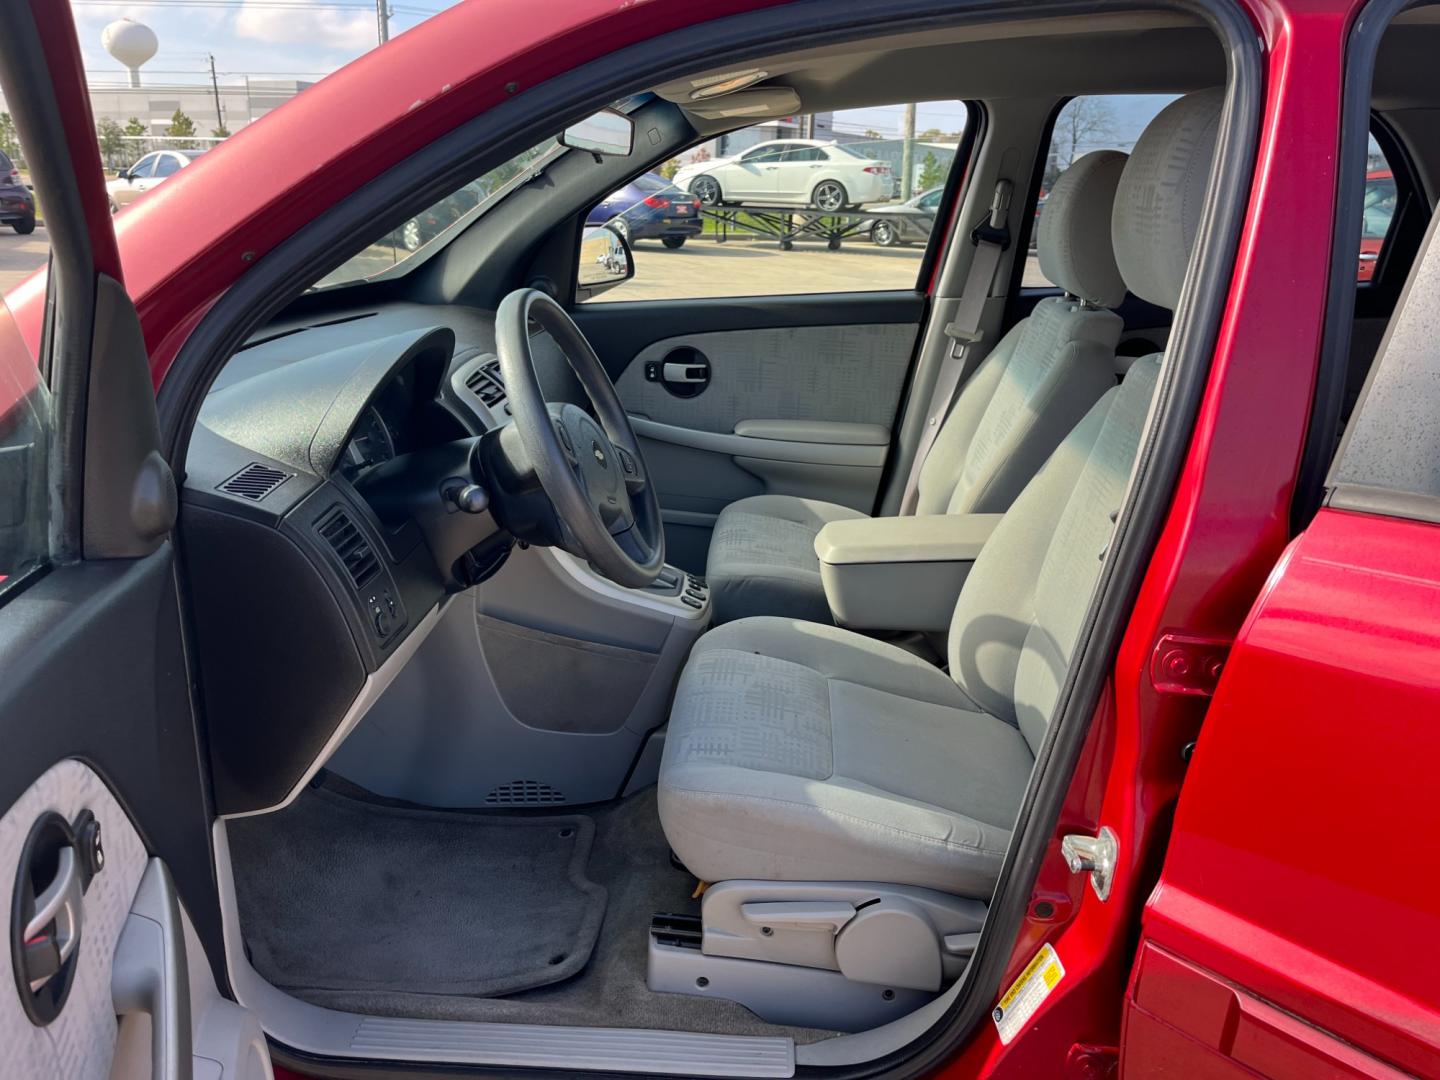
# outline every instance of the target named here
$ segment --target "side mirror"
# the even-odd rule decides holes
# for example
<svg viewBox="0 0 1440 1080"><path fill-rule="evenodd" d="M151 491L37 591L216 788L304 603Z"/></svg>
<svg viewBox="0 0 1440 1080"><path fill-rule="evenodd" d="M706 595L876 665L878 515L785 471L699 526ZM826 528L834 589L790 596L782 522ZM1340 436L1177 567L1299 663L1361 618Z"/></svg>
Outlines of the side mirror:
<svg viewBox="0 0 1440 1080"><path fill-rule="evenodd" d="M634 123L629 117L613 109L604 109L588 118L566 127L558 139L561 145L591 153L597 156L629 156L633 147Z"/></svg>
<svg viewBox="0 0 1440 1080"><path fill-rule="evenodd" d="M577 275L576 301L588 299L631 279L635 272L631 250L624 237L608 226L593 226L584 228L581 239Z"/></svg>
<svg viewBox="0 0 1440 1080"><path fill-rule="evenodd" d="M117 173L117 179L129 182L131 176L129 168L122 168Z"/></svg>

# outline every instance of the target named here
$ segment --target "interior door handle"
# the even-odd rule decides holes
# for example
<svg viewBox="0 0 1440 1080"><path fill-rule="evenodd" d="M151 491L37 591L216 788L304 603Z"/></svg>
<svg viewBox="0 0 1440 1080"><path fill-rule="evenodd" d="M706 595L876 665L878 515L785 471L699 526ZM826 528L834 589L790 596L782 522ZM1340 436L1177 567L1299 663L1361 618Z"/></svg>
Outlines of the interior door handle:
<svg viewBox="0 0 1440 1080"><path fill-rule="evenodd" d="M663 365L662 380L668 383L695 384L708 382L709 374L708 368L701 364L689 364L668 362Z"/></svg>
<svg viewBox="0 0 1440 1080"><path fill-rule="evenodd" d="M22 963L30 990L33 994L46 986L60 971L78 946L83 919L83 898L82 879L74 847L67 845L59 850L56 874L52 882L35 900L35 913L24 926Z"/></svg>

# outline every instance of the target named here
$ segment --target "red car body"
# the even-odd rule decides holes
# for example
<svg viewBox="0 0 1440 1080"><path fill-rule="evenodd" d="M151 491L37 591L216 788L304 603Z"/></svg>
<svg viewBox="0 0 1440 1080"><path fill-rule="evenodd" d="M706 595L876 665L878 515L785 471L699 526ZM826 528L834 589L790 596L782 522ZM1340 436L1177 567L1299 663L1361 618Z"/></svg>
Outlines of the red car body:
<svg viewBox="0 0 1440 1080"><path fill-rule="evenodd" d="M1440 759L1440 557L1440 526L1326 510L1295 540L1289 516L1321 355L1337 184L1335 152L1348 31L1363 5L1357 0L1243 0L1263 47L1265 89L1253 186L1207 388L1164 530L1135 604L1088 746L1010 961L1008 982L1047 941L1063 955L1066 975L1024 1036L1004 1047L987 1023L950 1064L947 1076L1027 1076L1103 1074L1116 1058L1132 1074L1313 1076L1440 1072L1440 984L1430 975L1439 929L1428 847L1382 834L1376 815L1406 815L1410 837L1440 836L1429 763ZM208 154L113 223L91 226L99 266L123 277L141 317L157 387L213 301L298 227L461 122L578 65L682 26L769 6L778 0L572 1L539 9L521 0L460 3L346 67ZM1233 647L1215 698L1165 689L1155 677L1157 647L1176 636ZM1120 836L1120 858L1109 903L1100 903L1058 857L1061 833L1094 832L1103 821ZM86 101L72 92L65 119L72 155L103 209L100 165ZM53 68L82 69L66 6L33 1L36 15L72 53L48 57ZM32 351L39 346L44 291L36 278L8 298ZM1384 699L1386 720L1357 702Z"/></svg>

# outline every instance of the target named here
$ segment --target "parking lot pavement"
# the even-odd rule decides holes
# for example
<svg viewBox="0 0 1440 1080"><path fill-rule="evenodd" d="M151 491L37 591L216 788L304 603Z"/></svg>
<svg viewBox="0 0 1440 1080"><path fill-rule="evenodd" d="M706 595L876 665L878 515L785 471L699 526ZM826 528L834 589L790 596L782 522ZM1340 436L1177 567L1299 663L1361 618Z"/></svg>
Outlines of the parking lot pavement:
<svg viewBox="0 0 1440 1080"><path fill-rule="evenodd" d="M48 243L43 226L28 236L21 236L6 227L0 230L0 296L7 293L37 269L45 265L48 258Z"/></svg>

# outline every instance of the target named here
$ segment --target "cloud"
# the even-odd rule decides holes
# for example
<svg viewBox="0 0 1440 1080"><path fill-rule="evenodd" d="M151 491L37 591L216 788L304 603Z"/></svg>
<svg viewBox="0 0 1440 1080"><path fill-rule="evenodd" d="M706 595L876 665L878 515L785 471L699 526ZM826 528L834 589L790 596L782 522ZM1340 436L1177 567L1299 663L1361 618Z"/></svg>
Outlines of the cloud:
<svg viewBox="0 0 1440 1080"><path fill-rule="evenodd" d="M246 3L235 16L234 31L237 36L275 45L298 44L338 49L362 51L376 44L376 18L367 12L346 12L333 9L287 8L263 8Z"/></svg>

